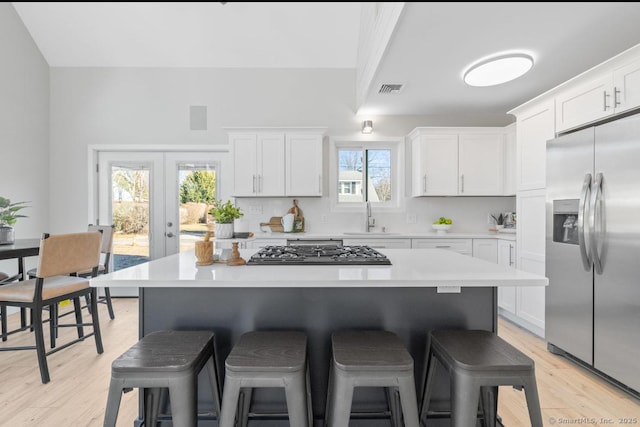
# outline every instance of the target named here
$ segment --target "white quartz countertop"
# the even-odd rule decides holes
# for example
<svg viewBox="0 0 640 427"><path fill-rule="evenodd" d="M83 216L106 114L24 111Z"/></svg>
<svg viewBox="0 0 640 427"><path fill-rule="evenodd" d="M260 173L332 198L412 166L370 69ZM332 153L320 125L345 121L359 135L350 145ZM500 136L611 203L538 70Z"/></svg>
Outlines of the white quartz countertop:
<svg viewBox="0 0 640 427"><path fill-rule="evenodd" d="M495 239L516 240L516 233L499 232L480 232L454 233L450 232L443 234L438 234L434 232L413 233L413 232L404 233L360 232L313 233L306 232L298 233L262 232L254 233L253 239L333 239L413 239Z"/></svg>
<svg viewBox="0 0 640 427"><path fill-rule="evenodd" d="M549 281L546 277L526 272L446 250L436 249L385 249L382 253L390 259L391 266L302 265L249 265L232 267L221 263L197 267L194 251L187 251L114 272L91 279L91 286L128 287L210 287L233 288L269 287L310 288L327 287L436 287L443 292L459 292L461 287L505 286L509 287L532 286L547 286ZM241 257L247 260L257 249L240 250Z"/></svg>

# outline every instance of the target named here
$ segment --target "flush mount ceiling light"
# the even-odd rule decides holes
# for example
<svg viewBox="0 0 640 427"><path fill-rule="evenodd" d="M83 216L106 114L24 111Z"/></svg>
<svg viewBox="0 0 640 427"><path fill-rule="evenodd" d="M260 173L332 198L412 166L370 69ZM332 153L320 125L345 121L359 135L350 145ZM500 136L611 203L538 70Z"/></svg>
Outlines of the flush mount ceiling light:
<svg viewBox="0 0 640 427"><path fill-rule="evenodd" d="M533 65L533 59L530 55L521 53L515 54L506 54L492 57L476 63L464 72L464 79L465 83L471 86L478 86L480 87L498 85L515 79L523 75L531 69Z"/></svg>
<svg viewBox="0 0 640 427"><path fill-rule="evenodd" d="M372 121L373 120L366 120L362 122L362 133L364 134L368 134L372 133L373 126Z"/></svg>

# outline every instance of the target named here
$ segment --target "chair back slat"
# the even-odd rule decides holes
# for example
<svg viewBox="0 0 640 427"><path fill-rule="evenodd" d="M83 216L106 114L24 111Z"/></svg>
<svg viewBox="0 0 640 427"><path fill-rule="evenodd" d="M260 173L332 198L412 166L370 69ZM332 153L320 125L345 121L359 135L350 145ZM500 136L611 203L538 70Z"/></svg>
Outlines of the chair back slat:
<svg viewBox="0 0 640 427"><path fill-rule="evenodd" d="M98 266L100 259L100 252L102 241L102 233L98 232L85 232L81 233L76 233L52 235L48 237L43 237L40 244L39 260L37 270L37 277L44 278L59 275L67 275L80 271L89 270Z"/></svg>
<svg viewBox="0 0 640 427"><path fill-rule="evenodd" d="M101 252L104 254L110 254L112 251L114 232L115 228L114 225L97 225L89 224L88 229L89 232L102 231L102 239Z"/></svg>

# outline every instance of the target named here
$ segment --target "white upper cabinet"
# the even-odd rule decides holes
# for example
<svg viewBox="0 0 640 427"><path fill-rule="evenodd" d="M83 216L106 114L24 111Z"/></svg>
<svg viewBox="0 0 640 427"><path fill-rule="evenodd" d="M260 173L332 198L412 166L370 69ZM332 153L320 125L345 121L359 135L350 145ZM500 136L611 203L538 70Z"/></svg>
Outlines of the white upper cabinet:
<svg viewBox="0 0 640 427"><path fill-rule="evenodd" d="M285 141L284 134L274 133L243 133L243 134L230 134L230 142L233 151L234 177L234 196L261 196L266 197L281 196L285 194Z"/></svg>
<svg viewBox="0 0 640 427"><path fill-rule="evenodd" d="M516 146L517 166L516 170L517 186L517 191L540 189L546 188L546 141L555 137L555 117L553 100L547 100L522 111L517 114L516 135Z"/></svg>
<svg viewBox="0 0 640 427"><path fill-rule="evenodd" d="M322 196L322 179L323 157L322 142L324 129L300 128L304 130L284 130L247 128L249 129L229 132L229 142L233 155L234 190L232 195L236 197L274 197L297 196Z"/></svg>
<svg viewBox="0 0 640 427"><path fill-rule="evenodd" d="M504 154L504 134L460 134L459 139L459 160L458 164L459 174L459 195L487 196L503 194Z"/></svg>
<svg viewBox="0 0 640 427"><path fill-rule="evenodd" d="M458 195L477 196L487 196L504 195L504 171L505 131L501 128L418 128L410 133L412 152L412 196L454 196Z"/></svg>
<svg viewBox="0 0 640 427"><path fill-rule="evenodd" d="M613 82L611 74L608 74L559 94L556 98L556 127L559 132L585 124L608 116L613 114L614 95Z"/></svg>
<svg viewBox="0 0 640 427"><path fill-rule="evenodd" d="M586 125L596 121L640 106L640 58L629 58L616 68L593 73L590 80L560 92L556 97L556 127L559 132Z"/></svg>
<svg viewBox="0 0 640 427"><path fill-rule="evenodd" d="M625 111L640 106L640 59L630 63L615 70L613 75L614 93L614 109L616 113Z"/></svg>
<svg viewBox="0 0 640 427"><path fill-rule="evenodd" d="M322 196L322 170L323 164L322 135L314 134L286 134L286 151L285 155L286 163L286 196Z"/></svg>
<svg viewBox="0 0 640 427"><path fill-rule="evenodd" d="M517 143L516 138L516 125L515 123L506 127L507 132L505 135L504 162L504 186L503 191L504 195L512 196L516 194L517 182L517 152L516 147Z"/></svg>
<svg viewBox="0 0 640 427"><path fill-rule="evenodd" d="M458 194L458 135L420 135L412 141L413 175L412 196L429 196Z"/></svg>

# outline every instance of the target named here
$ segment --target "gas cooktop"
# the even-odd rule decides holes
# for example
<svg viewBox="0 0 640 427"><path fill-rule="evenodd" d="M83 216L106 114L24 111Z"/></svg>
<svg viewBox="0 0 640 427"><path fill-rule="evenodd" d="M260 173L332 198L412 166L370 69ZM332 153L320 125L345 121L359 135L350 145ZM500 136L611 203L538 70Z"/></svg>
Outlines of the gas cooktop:
<svg viewBox="0 0 640 427"><path fill-rule="evenodd" d="M247 261L247 265L391 265L390 260L386 256L375 250L367 246L347 246L325 245L294 245L290 246L266 246L256 253Z"/></svg>

